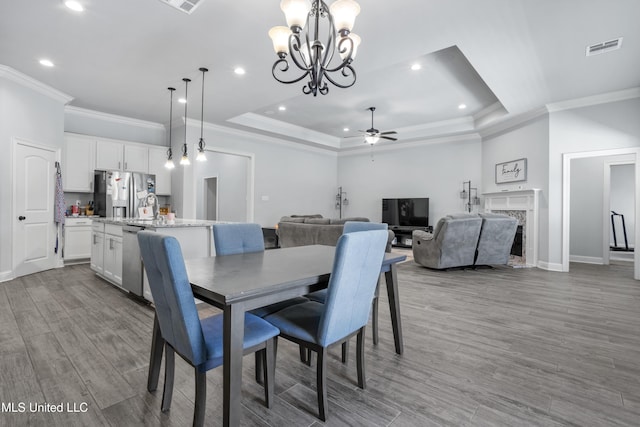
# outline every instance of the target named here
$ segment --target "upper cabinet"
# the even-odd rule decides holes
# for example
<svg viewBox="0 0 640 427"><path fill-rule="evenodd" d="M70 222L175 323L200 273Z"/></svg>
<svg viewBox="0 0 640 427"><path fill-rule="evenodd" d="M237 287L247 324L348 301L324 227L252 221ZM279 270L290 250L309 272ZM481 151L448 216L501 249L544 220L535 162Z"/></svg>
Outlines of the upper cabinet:
<svg viewBox="0 0 640 427"><path fill-rule="evenodd" d="M128 145L124 145L124 165L123 170L133 172L137 172L150 173L149 168L149 150L151 149L146 146Z"/></svg>
<svg viewBox="0 0 640 427"><path fill-rule="evenodd" d="M63 190L69 192L93 192L94 174L96 155L96 144L95 140L89 138L76 136L67 134L65 137L63 153L63 159L61 167L63 178Z"/></svg>
<svg viewBox="0 0 640 427"><path fill-rule="evenodd" d="M156 194L161 195L171 195L171 171L164 167L167 148L155 145L136 143L70 133L66 133L63 154L63 162L62 166L64 191L71 192L93 192L94 178L94 170L118 170L132 172L148 173L156 175Z"/></svg>
<svg viewBox="0 0 640 427"><path fill-rule="evenodd" d="M132 172L137 172L148 173L149 154L147 145L131 145L115 141L105 140L98 140L96 143L96 169L103 170L120 170Z"/></svg>
<svg viewBox="0 0 640 427"><path fill-rule="evenodd" d="M154 174L156 177L156 194L161 195L171 195L171 170L166 168L164 165L166 161L167 152L167 148L161 147L149 147L148 152L148 169L150 174Z"/></svg>
<svg viewBox="0 0 640 427"><path fill-rule="evenodd" d="M104 140L98 140L96 143L96 169L101 170L124 170L124 154L123 150L124 144L119 142Z"/></svg>

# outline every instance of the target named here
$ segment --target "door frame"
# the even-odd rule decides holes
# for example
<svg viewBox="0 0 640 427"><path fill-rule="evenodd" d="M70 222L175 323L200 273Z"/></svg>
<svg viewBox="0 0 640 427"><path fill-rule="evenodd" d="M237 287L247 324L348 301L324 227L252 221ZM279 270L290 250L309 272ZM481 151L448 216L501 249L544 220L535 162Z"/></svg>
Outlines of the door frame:
<svg viewBox="0 0 640 427"><path fill-rule="evenodd" d="M640 148L636 147L591 151L571 153L563 153L563 160L562 193L562 272L569 272L569 266L570 218L571 168L571 160L580 158L597 157L621 155L634 155L635 171L635 223L640 224ZM640 251L634 251L634 280L640 280ZM636 227L635 234L635 241L640 241L640 227Z"/></svg>
<svg viewBox="0 0 640 427"><path fill-rule="evenodd" d="M611 241L610 243L611 223L610 211L611 205L610 197L611 183L611 166L630 165L634 165L636 161L632 160L621 160L606 162L604 162L604 172L603 195L603 265L610 265L610 249Z"/></svg>
<svg viewBox="0 0 640 427"><path fill-rule="evenodd" d="M204 213L205 218L203 218L208 220L206 213L208 212L208 204L209 200L208 191L208 180L215 179L216 181L216 206L215 210L216 222L219 216L218 192L218 187L219 187L218 183L219 175L213 175L211 176L207 176L203 177L203 187L204 199L205 203L203 206Z"/></svg>
<svg viewBox="0 0 640 427"><path fill-rule="evenodd" d="M212 147L206 146L205 151L212 154L219 153L245 157L249 159L249 166L247 172L247 210L246 214L247 222L254 222L255 194L255 185L254 181L255 177L255 154L246 152L232 150L220 147ZM196 202L194 198L193 207L193 211L196 212ZM193 152L197 152L195 147ZM215 176L219 179L218 175Z"/></svg>
<svg viewBox="0 0 640 427"><path fill-rule="evenodd" d="M10 222L11 254L11 279L16 278L15 272L17 264L15 254L16 228L14 220L18 215L17 208L17 201L15 185L16 181L15 173L17 172L16 161L17 146L20 145L53 153L56 161L61 162L61 148L43 144L19 137L12 137L11 152L11 184L11 201L12 205L11 210L12 213ZM64 266L64 262L62 256L62 251L59 251L55 256L53 268L59 268ZM59 242L63 240L61 227L58 225L54 232L58 233ZM52 215L51 222L53 223L54 218Z"/></svg>

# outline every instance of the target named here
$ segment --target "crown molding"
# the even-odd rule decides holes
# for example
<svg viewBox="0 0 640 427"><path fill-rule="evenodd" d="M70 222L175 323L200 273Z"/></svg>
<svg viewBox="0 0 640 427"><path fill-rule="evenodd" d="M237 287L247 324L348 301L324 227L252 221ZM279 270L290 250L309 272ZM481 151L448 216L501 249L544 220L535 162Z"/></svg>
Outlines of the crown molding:
<svg viewBox="0 0 640 427"><path fill-rule="evenodd" d="M499 122L489 126L484 127L483 129L479 129L479 133L482 138L488 138L506 132L523 125L540 117L548 114L548 111L546 107L542 107L510 118L507 118Z"/></svg>
<svg viewBox="0 0 640 427"><path fill-rule="evenodd" d="M65 114L69 114L81 117L127 125L150 129L161 130L166 130L165 125L159 123L141 120L97 111L73 106L65 106Z"/></svg>
<svg viewBox="0 0 640 427"><path fill-rule="evenodd" d="M429 138L419 141L415 141L403 143L394 143L392 142L374 146L374 151L379 152L395 151L438 144L450 144L454 143L475 141L480 142L481 138L479 134L475 132L470 132L470 133L440 137ZM343 150L338 153L338 157L355 156L366 154L370 151L370 144L364 144L361 146Z"/></svg>
<svg viewBox="0 0 640 427"><path fill-rule="evenodd" d="M62 92L14 69L10 67L0 64L0 76L19 84L24 87L31 89L56 101L58 101L66 105L74 99L73 97Z"/></svg>
<svg viewBox="0 0 640 427"><path fill-rule="evenodd" d="M307 145L297 142L285 140L241 129L233 128L215 124L204 122L204 128L211 131L225 133L229 135L261 141L289 148L333 156L337 156L337 150L327 147L322 147ZM201 123L199 120L191 119L187 119L187 126L200 128ZM184 124L184 116L179 119Z"/></svg>
<svg viewBox="0 0 640 427"><path fill-rule="evenodd" d="M234 117L228 120L231 123L249 127L264 131L283 135L292 138L296 138L336 149L340 149L340 138L335 137L299 126L288 123L282 121L269 118L253 113L247 113Z"/></svg>
<svg viewBox="0 0 640 427"><path fill-rule="evenodd" d="M622 101L636 98L640 98L640 86L619 91L611 92L580 98L547 104L546 107L549 112L556 112L592 106L602 104Z"/></svg>

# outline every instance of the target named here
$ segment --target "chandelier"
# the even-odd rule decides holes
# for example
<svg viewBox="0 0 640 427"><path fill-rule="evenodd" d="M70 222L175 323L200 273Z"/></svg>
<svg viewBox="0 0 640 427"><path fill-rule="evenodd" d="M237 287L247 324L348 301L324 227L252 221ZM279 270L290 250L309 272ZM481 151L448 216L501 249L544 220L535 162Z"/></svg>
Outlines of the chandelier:
<svg viewBox="0 0 640 427"><path fill-rule="evenodd" d="M318 92L324 96L330 91L327 81L340 88L348 88L356 82L356 74L351 64L355 58L361 39L351 31L361 7L355 0L336 0L328 8L324 0L282 0L280 6L285 15L288 27L282 26L275 26L268 32L279 59L272 66L272 74L277 81L286 84L296 83L308 77L307 83L303 87L303 93L317 96ZM288 79L283 76L291 68L287 58L288 54L295 67L302 71L301 75ZM323 44L320 38L321 28L326 34L326 43ZM333 61L336 52L341 59Z"/></svg>

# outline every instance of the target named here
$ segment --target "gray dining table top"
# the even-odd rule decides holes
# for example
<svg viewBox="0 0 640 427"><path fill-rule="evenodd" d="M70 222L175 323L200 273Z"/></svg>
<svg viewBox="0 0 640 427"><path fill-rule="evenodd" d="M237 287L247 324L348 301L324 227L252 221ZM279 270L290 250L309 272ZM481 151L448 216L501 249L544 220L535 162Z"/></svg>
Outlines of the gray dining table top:
<svg viewBox="0 0 640 427"><path fill-rule="evenodd" d="M332 246L312 245L270 250L259 252L184 260L195 296L222 306L268 294L281 292L295 287L328 282L332 268L336 248ZM390 265L404 260L407 256L393 253L385 253L382 270Z"/></svg>

